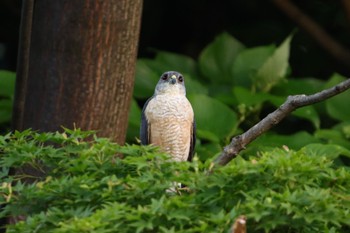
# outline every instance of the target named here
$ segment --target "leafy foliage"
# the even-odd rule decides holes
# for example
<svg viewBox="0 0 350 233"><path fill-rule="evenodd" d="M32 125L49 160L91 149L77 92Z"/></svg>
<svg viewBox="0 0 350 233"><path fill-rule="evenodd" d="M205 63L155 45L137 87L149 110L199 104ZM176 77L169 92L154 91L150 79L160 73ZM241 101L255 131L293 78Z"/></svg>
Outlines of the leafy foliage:
<svg viewBox="0 0 350 233"><path fill-rule="evenodd" d="M321 81L311 77L300 78L290 77L289 50L292 37L288 36L280 46L271 45L248 48L227 33L223 33L204 49L197 61L187 56L166 52L158 51L154 59L138 59L134 94L129 121L128 139L130 143L138 137L141 106L152 93L161 73L167 70L176 70L184 74L186 81L187 93L195 111L199 139L196 146L197 155L192 163L170 161L167 156L151 146L118 145L104 138L98 138L92 132L64 129L63 133L38 133L30 130L10 133L0 137L0 206L5 206L0 212L0 217L13 216L23 220L8 227L7 232L227 232L236 217L243 214L248 217L248 232L345 232L350 230L349 211L350 207L349 194L350 120L347 105L349 97L347 92L319 104L297 110L287 119L287 123L258 138L237 158L227 166L213 169L212 159L232 137L252 126L271 110L277 107L291 94L310 94L331 86L343 80L341 75L335 74L326 81ZM7 108L0 108L0 122L9 122L13 95L14 73L0 72L0 105L5 101ZM17 169L18 173L10 175L10 169ZM180 189L179 183L186 185Z"/></svg>
<svg viewBox="0 0 350 233"><path fill-rule="evenodd" d="M248 216L248 232L344 232L350 229L349 208L350 170L345 166L337 167L333 161L341 155L350 156L350 152L345 148L319 144L313 144L296 151L285 149L276 149L246 159L237 158L228 166L212 169L212 163L209 159L204 163L195 158L193 163L169 161L167 156L161 153L155 147L130 145L120 146L104 138L98 138L91 132L65 129L65 133L37 133L29 130L8 134L0 137L0 179L0 204L7 204L1 211L0 216L26 216L26 219L8 227L7 232L162 232L227 232L236 217L242 214ZM38 177L25 173L9 174L10 167L19 169L24 166L34 168L45 175ZM186 188L177 188L176 182L186 184ZM35 179L35 183L25 183L28 178Z"/></svg>
<svg viewBox="0 0 350 233"><path fill-rule="evenodd" d="M186 84L188 97L194 109L199 139L196 148L199 158L203 161L219 153L232 137L244 131L255 124L267 114L282 104L288 95L299 94L312 94L336 84L346 78L336 73L325 82L311 77L290 77L289 57L292 35L288 36L279 46L270 45L248 48L227 33L223 33L215 38L213 42L204 48L197 61L185 56L167 52L157 52L155 59L139 59L137 66L134 95L137 102L141 105L153 94L154 88L161 74L167 70L176 70L184 74L186 78ZM279 126L249 146L248 150L242 153L247 155L261 151L261 148L273 147L285 145L293 149L298 150L309 143L339 143L349 149L349 136L339 129L340 125L349 123L350 110L347 106L350 92L346 92L319 104L305 107L297 110L287 119L287 123ZM138 125L131 125L128 129L136 134L128 134L128 141L134 141L138 136ZM130 115L140 117L140 110L133 109Z"/></svg>

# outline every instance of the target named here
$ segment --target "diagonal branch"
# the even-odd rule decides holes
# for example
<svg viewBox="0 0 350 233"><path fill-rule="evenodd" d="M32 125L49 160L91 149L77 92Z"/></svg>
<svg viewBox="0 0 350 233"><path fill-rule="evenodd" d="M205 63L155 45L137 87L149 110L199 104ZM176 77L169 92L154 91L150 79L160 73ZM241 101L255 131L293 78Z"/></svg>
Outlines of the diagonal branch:
<svg viewBox="0 0 350 233"><path fill-rule="evenodd" d="M262 134L269 130L292 112L298 108L320 102L341 93L350 88L350 78L346 80L333 87L311 95L299 95L289 96L285 102L277 109L271 113L254 126L244 133L233 138L230 144L226 146L215 162L220 165L225 165L237 156L240 151L244 150L247 145L253 141Z"/></svg>

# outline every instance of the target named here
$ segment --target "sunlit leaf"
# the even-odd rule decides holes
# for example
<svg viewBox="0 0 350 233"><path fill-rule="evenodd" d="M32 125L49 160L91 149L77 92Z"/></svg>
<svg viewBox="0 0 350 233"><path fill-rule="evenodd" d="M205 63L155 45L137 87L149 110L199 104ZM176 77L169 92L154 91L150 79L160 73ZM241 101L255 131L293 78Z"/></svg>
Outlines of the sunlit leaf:
<svg viewBox="0 0 350 233"><path fill-rule="evenodd" d="M284 79L286 75L288 70L289 64L290 43L292 38L292 35L286 38L285 40L274 52L264 63L258 70L255 78L254 82L259 89L266 92L268 91L275 85L283 79Z"/></svg>
<svg viewBox="0 0 350 233"><path fill-rule="evenodd" d="M263 46L252 48L246 49L239 53L232 67L232 75L234 80L234 84L238 86L242 86L246 88L250 89L252 85L253 79L256 74L258 70L270 56L271 56L275 49L274 44L269 46Z"/></svg>

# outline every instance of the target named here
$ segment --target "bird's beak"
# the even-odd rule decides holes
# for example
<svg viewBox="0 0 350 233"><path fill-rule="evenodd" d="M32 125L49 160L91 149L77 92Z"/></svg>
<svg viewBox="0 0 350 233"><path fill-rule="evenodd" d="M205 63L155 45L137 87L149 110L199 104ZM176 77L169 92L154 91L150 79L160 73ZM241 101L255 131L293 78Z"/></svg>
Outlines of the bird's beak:
<svg viewBox="0 0 350 233"><path fill-rule="evenodd" d="M177 76L173 75L171 77L170 83L171 81L171 84L175 84L177 80L176 81L176 77Z"/></svg>

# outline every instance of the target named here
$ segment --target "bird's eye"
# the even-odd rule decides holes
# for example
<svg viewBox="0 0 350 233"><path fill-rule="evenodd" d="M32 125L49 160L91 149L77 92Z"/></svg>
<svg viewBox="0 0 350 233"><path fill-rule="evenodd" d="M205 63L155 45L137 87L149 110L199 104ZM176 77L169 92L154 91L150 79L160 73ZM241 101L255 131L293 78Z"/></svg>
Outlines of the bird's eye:
<svg viewBox="0 0 350 233"><path fill-rule="evenodd" d="M168 76L168 74L164 74L162 77L162 80L167 80Z"/></svg>
<svg viewBox="0 0 350 233"><path fill-rule="evenodd" d="M183 76L179 76L178 78L179 82L183 82L184 81Z"/></svg>

